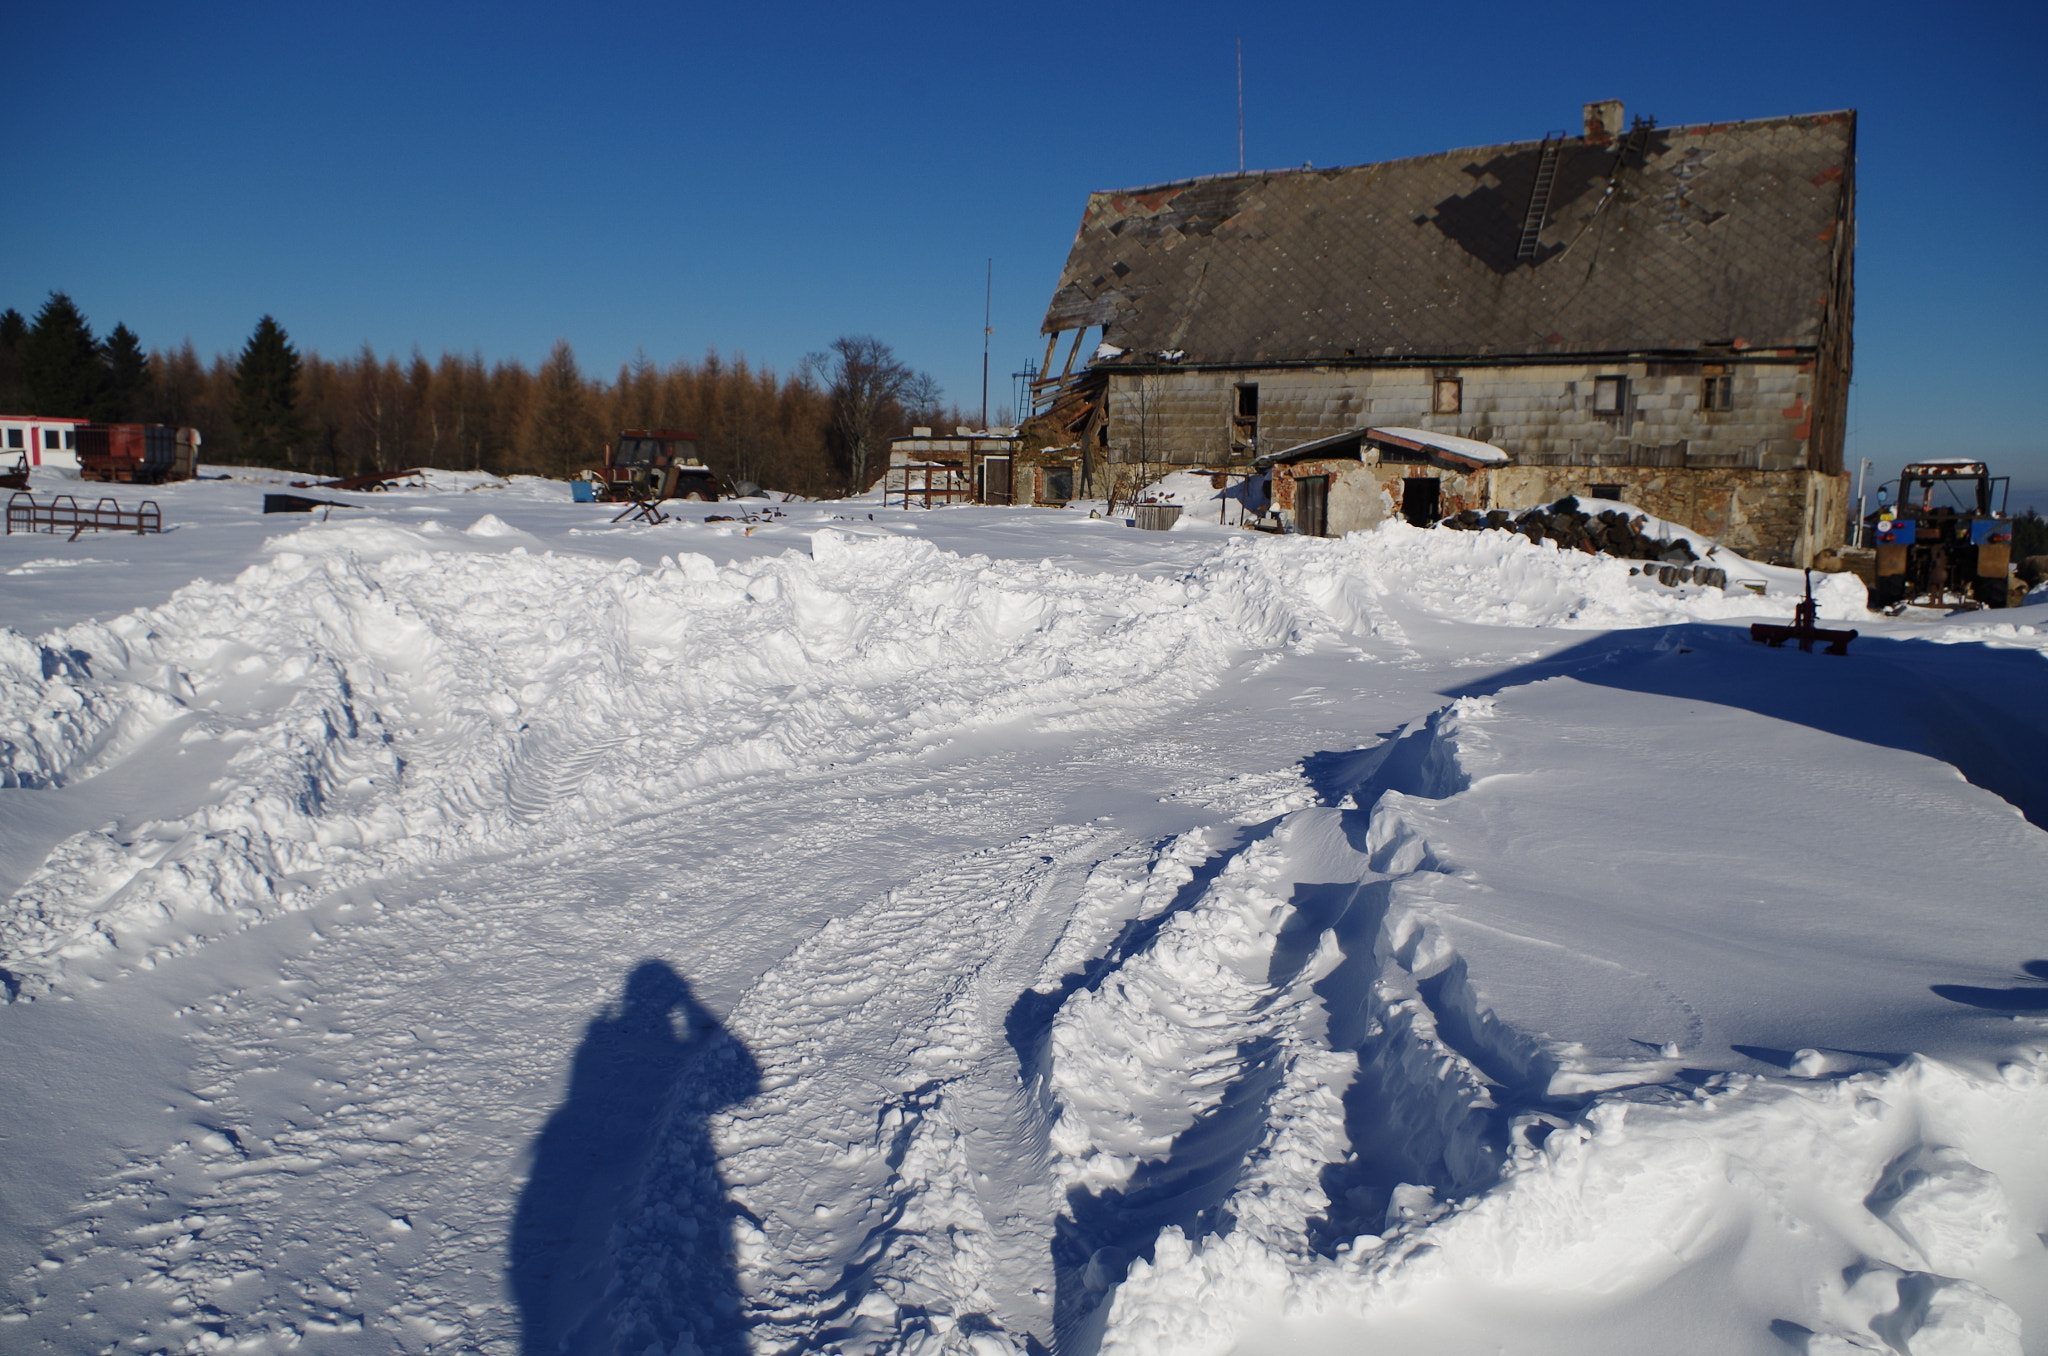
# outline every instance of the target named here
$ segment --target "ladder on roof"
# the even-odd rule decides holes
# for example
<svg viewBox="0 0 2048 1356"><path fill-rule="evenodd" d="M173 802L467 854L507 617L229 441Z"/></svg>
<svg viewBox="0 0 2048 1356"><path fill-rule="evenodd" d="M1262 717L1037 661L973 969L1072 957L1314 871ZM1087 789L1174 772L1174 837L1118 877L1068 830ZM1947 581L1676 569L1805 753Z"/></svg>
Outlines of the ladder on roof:
<svg viewBox="0 0 2048 1356"><path fill-rule="evenodd" d="M1532 192L1521 230L1517 254L1518 260L1534 260L1537 254L1540 232L1545 223L1555 181L1558 161L1564 140L1564 133L1554 132L1546 135L1542 143Z"/></svg>

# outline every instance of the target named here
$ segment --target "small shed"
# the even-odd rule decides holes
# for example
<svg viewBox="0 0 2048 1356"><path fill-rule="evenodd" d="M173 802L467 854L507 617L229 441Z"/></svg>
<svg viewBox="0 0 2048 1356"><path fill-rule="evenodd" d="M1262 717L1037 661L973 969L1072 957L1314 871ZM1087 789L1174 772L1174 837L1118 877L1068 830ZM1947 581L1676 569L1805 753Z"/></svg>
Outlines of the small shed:
<svg viewBox="0 0 2048 1356"><path fill-rule="evenodd" d="M1417 526L1427 526L1466 509L1485 510L1493 507L1492 473L1513 461L1509 454L1494 445L1466 437L1406 427L1360 427L1257 458L1255 467L1271 472L1273 507L1282 521L1303 535L1336 536L1374 526L1396 512Z"/></svg>

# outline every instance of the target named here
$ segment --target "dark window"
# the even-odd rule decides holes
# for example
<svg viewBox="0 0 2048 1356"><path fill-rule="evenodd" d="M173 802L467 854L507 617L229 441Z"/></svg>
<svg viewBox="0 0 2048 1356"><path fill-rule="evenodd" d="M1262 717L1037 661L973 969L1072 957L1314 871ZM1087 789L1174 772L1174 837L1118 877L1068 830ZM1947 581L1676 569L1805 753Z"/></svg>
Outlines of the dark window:
<svg viewBox="0 0 2048 1356"><path fill-rule="evenodd" d="M1257 384L1238 384L1234 389L1233 414L1231 429L1232 450L1256 449L1258 442L1259 393Z"/></svg>
<svg viewBox="0 0 2048 1356"><path fill-rule="evenodd" d="M1461 413L1462 407L1462 381L1458 378L1439 378L1435 381L1434 392L1433 412L1440 415Z"/></svg>
<svg viewBox="0 0 2048 1356"><path fill-rule="evenodd" d="M1595 379L1593 411L1597 414L1610 414L1619 415L1625 411L1629 379L1625 376L1600 376Z"/></svg>
<svg viewBox="0 0 2048 1356"><path fill-rule="evenodd" d="M1588 486L1588 496L1593 499L1620 501L1623 497L1623 486L1616 484L1598 484Z"/></svg>
<svg viewBox="0 0 2048 1356"><path fill-rule="evenodd" d="M1073 498L1073 470L1069 467L1048 467L1043 472L1041 500L1051 502L1067 502Z"/></svg>
<svg viewBox="0 0 2048 1356"><path fill-rule="evenodd" d="M7 430L7 439L6 446L11 449L24 449L24 443L23 430L16 428Z"/></svg>
<svg viewBox="0 0 2048 1356"><path fill-rule="evenodd" d="M1732 376L1709 368L1708 374L1702 378L1701 397L1701 409L1708 411L1727 411L1732 409Z"/></svg>

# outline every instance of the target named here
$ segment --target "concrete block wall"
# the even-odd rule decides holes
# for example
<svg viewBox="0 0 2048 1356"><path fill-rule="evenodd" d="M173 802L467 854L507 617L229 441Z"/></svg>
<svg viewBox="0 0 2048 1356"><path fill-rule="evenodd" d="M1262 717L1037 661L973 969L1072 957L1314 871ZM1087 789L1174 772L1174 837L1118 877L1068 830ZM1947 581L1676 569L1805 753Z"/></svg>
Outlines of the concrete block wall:
<svg viewBox="0 0 2048 1356"><path fill-rule="evenodd" d="M1725 363L1732 380L1732 409L1702 410L1699 364L1620 363L1374 368L1298 368L1219 371L1110 372L1104 461L1239 466L1256 454L1232 447L1235 388L1242 382L1259 387L1258 452L1270 453L1367 424L1408 426L1472 437L1500 446L1523 464L1619 465L1642 462L1651 448L1676 465L1733 465L1768 471L1805 468L1813 414L1813 366L1795 353ZM1593 412L1596 378L1627 376L1628 404L1619 415ZM1458 414L1433 414L1434 383L1439 376L1459 378L1463 405Z"/></svg>
<svg viewBox="0 0 2048 1356"><path fill-rule="evenodd" d="M1817 551L1840 543L1846 528L1847 481L1809 470L1814 400L1814 365L1796 351L1773 352L1720 364L1732 379L1731 410L1704 410L1702 364L1637 362L1132 372L1111 371L1105 396L1108 422L1100 461L1176 465L1244 468L1258 452L1272 453L1361 426L1406 426L1476 438L1510 452L1515 464L1494 474L1490 505L1526 506L1586 492L1590 484L1619 484L1640 506L1772 563L1803 564ZM1260 387L1257 450L1232 447L1235 388L1243 381ZM1617 415L1594 412L1595 384L1600 376L1627 376L1628 401ZM1435 382L1444 376L1461 380L1461 408L1457 414L1433 414ZM1351 500L1349 472L1332 481L1332 528L1337 526L1336 492ZM1358 516L1371 517L1361 484Z"/></svg>

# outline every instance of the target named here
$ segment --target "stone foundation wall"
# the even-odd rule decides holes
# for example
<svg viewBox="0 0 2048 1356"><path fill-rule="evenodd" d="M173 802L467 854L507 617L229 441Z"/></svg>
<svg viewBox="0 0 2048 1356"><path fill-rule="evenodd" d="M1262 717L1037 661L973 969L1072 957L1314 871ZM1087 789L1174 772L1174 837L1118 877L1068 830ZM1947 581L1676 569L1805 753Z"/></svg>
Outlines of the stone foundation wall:
<svg viewBox="0 0 2048 1356"><path fill-rule="evenodd" d="M1768 563L1799 567L1808 564L1819 551L1840 545L1846 530L1849 478L1804 471L1765 471L1736 468L1564 467L1515 465L1492 471L1493 506L1514 509L1549 503L1571 494L1591 504L1593 485L1618 485L1622 498L1654 515L1716 539L1743 555Z"/></svg>

